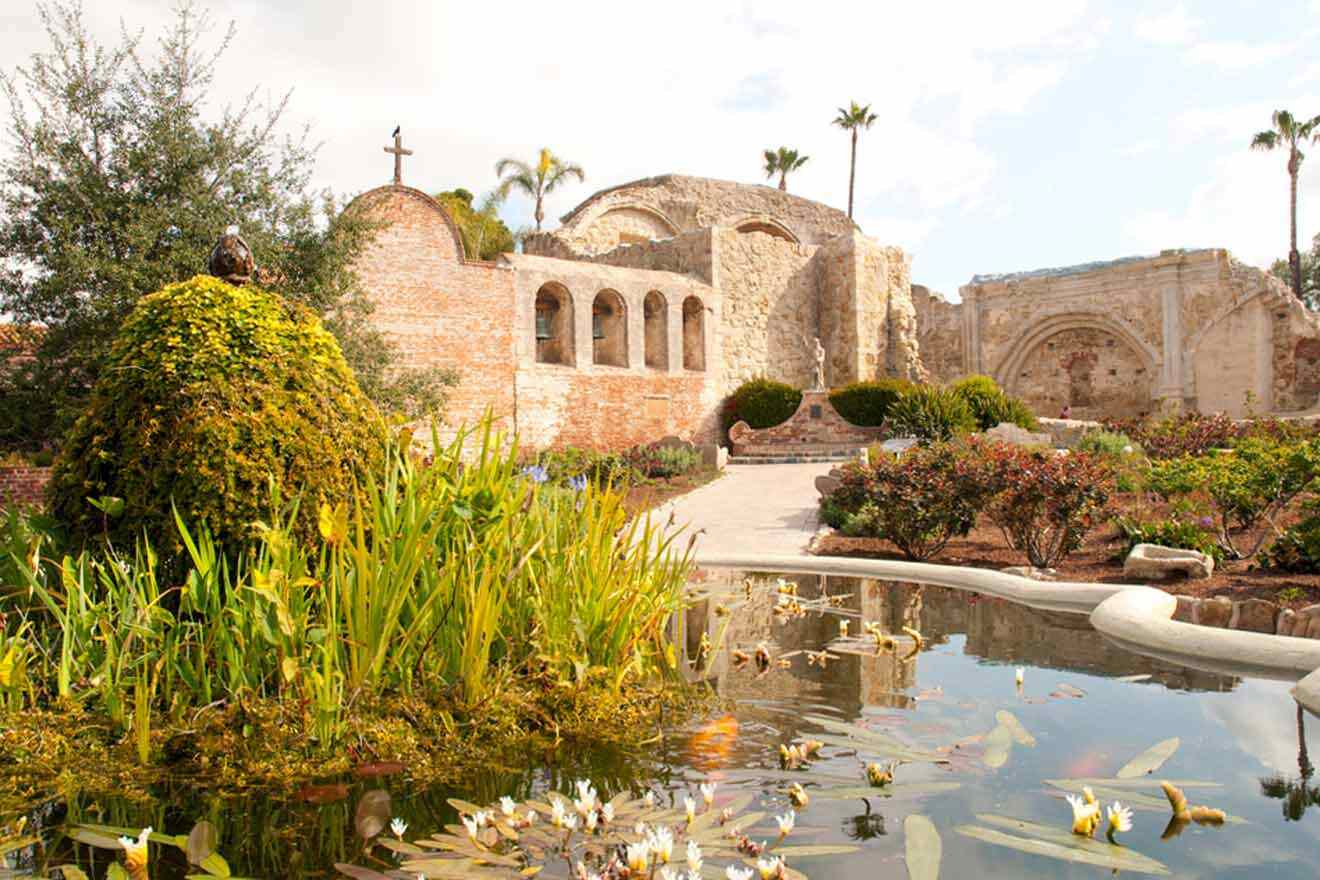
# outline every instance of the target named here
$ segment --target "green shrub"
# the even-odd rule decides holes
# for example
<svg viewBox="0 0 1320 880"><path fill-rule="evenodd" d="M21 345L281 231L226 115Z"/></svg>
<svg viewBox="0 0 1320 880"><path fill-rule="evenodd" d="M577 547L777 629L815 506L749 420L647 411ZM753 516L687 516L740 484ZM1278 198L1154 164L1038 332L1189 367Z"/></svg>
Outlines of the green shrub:
<svg viewBox="0 0 1320 880"><path fill-rule="evenodd" d="M855 382L832 391L828 400L841 417L853 425L870 427L883 425L894 402L904 393L913 387L913 383L905 379L895 378L886 378L870 381Z"/></svg>
<svg viewBox="0 0 1320 880"><path fill-rule="evenodd" d="M1141 449L1126 434L1103 430L1087 433L1081 438L1076 447L1076 451L1118 459L1123 457L1141 454Z"/></svg>
<svg viewBox="0 0 1320 880"><path fill-rule="evenodd" d="M1238 428L1233 421L1223 414L1206 415L1198 413L1181 413L1160 418L1149 417L1123 420L1105 420L1104 425L1110 432L1123 434L1130 438L1153 460L1165 460L1190 455L1200 455L1216 448L1228 447L1238 436Z"/></svg>
<svg viewBox="0 0 1320 880"><path fill-rule="evenodd" d="M171 504L187 522L206 527L225 547L239 547L250 537L253 522L269 521L272 483L288 497L300 495L303 506L294 531L303 539L315 533L317 504L349 495L355 480L379 459L385 430L382 421L357 384L334 339L314 315L272 293L253 287L235 287L215 278L199 276L142 298L124 323L102 368L87 411L78 419L57 459L51 483L52 512L78 541L102 534L128 548L144 535L166 554L181 552ZM92 506L97 499L110 499L107 513Z"/></svg>
<svg viewBox="0 0 1320 880"><path fill-rule="evenodd" d="M855 511L843 517L843 531L851 536L880 538L890 541L910 560L928 559L939 553L952 538L968 534L987 498L987 484L982 470L979 447L938 442L928 447L913 449L899 456L883 454L864 466L860 464L845 474L843 486L833 494L832 516L854 507Z"/></svg>
<svg viewBox="0 0 1320 880"><path fill-rule="evenodd" d="M1024 554L1031 565L1040 568L1053 567L1081 545L1085 536L1103 516L1112 485L1112 474L1105 460L1083 453L1059 454L1052 450L1034 450L1003 444L983 445L987 480L993 485L994 495L986 514L1001 530L1011 548Z"/></svg>
<svg viewBox="0 0 1320 880"><path fill-rule="evenodd" d="M951 391L930 385L915 385L903 394L892 405L889 412L889 423L894 435L915 437L925 443L948 440L971 432L976 429L977 423L974 414L965 399Z"/></svg>
<svg viewBox="0 0 1320 880"><path fill-rule="evenodd" d="M555 485L567 485L570 480L584 476L592 483L599 486L618 486L634 481L639 475L622 452L605 452L570 446L560 448L543 450L536 455L535 464L544 470L547 481Z"/></svg>
<svg viewBox="0 0 1320 880"><path fill-rule="evenodd" d="M646 471L647 476L653 478L669 478L691 472L699 468L702 461L701 452L695 448L675 447L652 448Z"/></svg>
<svg viewBox="0 0 1320 880"><path fill-rule="evenodd" d="M1125 544L1123 555L1127 555L1137 544L1148 543L1172 548L1194 550L1207 554L1218 560L1224 559L1224 551L1218 544L1212 528L1207 528L1205 524L1194 519L1175 516L1169 518L1147 521L1125 516L1119 516L1113 520Z"/></svg>
<svg viewBox="0 0 1320 880"><path fill-rule="evenodd" d="M1035 416L1023 401L1006 394L991 377L982 375L970 375L951 384L950 390L967 402L977 423L978 429L984 431L1003 423L1011 423L1030 431L1038 431L1039 425Z"/></svg>
<svg viewBox="0 0 1320 880"><path fill-rule="evenodd" d="M1264 567L1296 573L1320 574L1320 506L1313 501L1307 505L1307 515L1276 538L1262 553L1262 563Z"/></svg>
<svg viewBox="0 0 1320 880"><path fill-rule="evenodd" d="M1151 490L1168 500L1203 497L1213 506L1218 530L1218 542L1230 558L1251 557L1259 550L1264 534L1251 548L1238 548L1235 543L1235 533L1253 530L1263 522L1270 522L1301 493L1311 488L1320 474L1320 439L1301 444L1285 445L1261 438L1249 438L1238 442L1234 449L1198 456L1188 456L1157 462L1151 468L1148 480Z"/></svg>
<svg viewBox="0 0 1320 880"><path fill-rule="evenodd" d="M725 430L741 419L754 429L769 428L787 421L796 411L802 400L802 391L784 383L761 377L744 382L729 396L724 412Z"/></svg>

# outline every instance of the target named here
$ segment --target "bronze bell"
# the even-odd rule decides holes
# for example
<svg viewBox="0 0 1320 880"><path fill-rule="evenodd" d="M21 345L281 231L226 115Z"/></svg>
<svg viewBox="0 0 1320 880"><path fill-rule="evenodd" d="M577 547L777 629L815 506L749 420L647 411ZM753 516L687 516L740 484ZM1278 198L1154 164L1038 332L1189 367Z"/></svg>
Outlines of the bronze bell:
<svg viewBox="0 0 1320 880"><path fill-rule="evenodd" d="M255 262L251 249L239 234L237 226L230 226L217 242L208 259L207 268L208 274L219 278L235 286L241 286L250 281L255 271Z"/></svg>

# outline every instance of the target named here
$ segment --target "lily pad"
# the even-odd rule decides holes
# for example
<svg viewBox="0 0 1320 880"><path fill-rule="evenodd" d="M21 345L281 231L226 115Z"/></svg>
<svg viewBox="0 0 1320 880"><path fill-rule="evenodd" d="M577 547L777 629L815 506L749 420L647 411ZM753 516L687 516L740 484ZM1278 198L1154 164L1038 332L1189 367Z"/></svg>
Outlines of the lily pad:
<svg viewBox="0 0 1320 880"><path fill-rule="evenodd" d="M942 842L936 827L928 817L920 814L909 814L904 821L905 849L905 860L910 880L938 880L942 853Z"/></svg>
<svg viewBox="0 0 1320 880"><path fill-rule="evenodd" d="M1117 771L1116 776L1121 779L1137 778L1151 774L1158 769L1176 752L1180 745L1180 738L1174 737L1158 743L1139 754Z"/></svg>
<svg viewBox="0 0 1320 880"><path fill-rule="evenodd" d="M1109 869L1168 877L1170 873L1164 865L1123 847L1112 846L1115 852L1101 851L1085 846L1087 842L1101 846L1094 841L1089 841L1065 831L1061 833L1077 838L1077 842L1062 843L1035 837L1021 837L990 828L972 825L963 825L954 829L956 833L983 842L1053 859L1074 863L1087 864ZM1012 819L1004 821L1025 832L1031 823L1020 823ZM977 816L983 820L987 817Z"/></svg>
<svg viewBox="0 0 1320 880"><path fill-rule="evenodd" d="M982 760L985 765L993 769L998 769L1006 763L1013 744L1013 736L1011 730L1001 723L988 734L985 739Z"/></svg>
<svg viewBox="0 0 1320 880"><path fill-rule="evenodd" d="M1023 746L1034 747L1037 742L1034 736L1025 728L1014 714L1006 710L999 710L996 714L996 719L1000 725L1008 729L1014 741Z"/></svg>
<svg viewBox="0 0 1320 880"><path fill-rule="evenodd" d="M916 782L912 783L896 783L882 787L870 786L857 786L822 789L812 793L823 799L843 799L881 797L885 798L918 797L944 793L959 789L962 784L957 782Z"/></svg>

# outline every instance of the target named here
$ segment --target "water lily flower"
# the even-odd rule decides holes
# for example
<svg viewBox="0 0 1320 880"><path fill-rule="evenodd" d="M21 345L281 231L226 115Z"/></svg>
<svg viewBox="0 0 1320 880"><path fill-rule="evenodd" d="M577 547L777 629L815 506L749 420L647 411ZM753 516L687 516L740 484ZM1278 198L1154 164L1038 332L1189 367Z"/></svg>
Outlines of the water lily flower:
<svg viewBox="0 0 1320 880"><path fill-rule="evenodd" d="M1099 805L1094 803L1088 803L1075 795L1068 795L1066 799L1073 811L1072 833L1089 838L1093 833L1099 820L1100 810Z"/></svg>
<svg viewBox="0 0 1320 880"><path fill-rule="evenodd" d="M1106 835L1110 842L1115 843L1115 834L1129 832L1132 826L1132 812L1130 808L1124 807L1121 803L1116 801L1107 810L1107 828Z"/></svg>
<svg viewBox="0 0 1320 880"><path fill-rule="evenodd" d="M650 853L648 844L643 841L626 847L626 859L630 873L640 876L644 876L648 870Z"/></svg>
<svg viewBox="0 0 1320 880"><path fill-rule="evenodd" d="M809 797L807 793L800 784L795 782L788 789L788 796L793 806L800 809L806 807L809 801Z"/></svg>
<svg viewBox="0 0 1320 880"><path fill-rule="evenodd" d="M148 840L153 830L151 826L142 829L137 839L125 836L118 837L118 841L125 851L125 861L130 875L145 870L148 857Z"/></svg>
<svg viewBox="0 0 1320 880"><path fill-rule="evenodd" d="M841 638L847 638L850 621L846 619L841 619L839 622L839 634Z"/></svg>
<svg viewBox="0 0 1320 880"><path fill-rule="evenodd" d="M689 796L685 796L684 801L686 816L686 821L689 825L694 821L696 804L694 799Z"/></svg>
<svg viewBox="0 0 1320 880"><path fill-rule="evenodd" d="M590 781L585 779L578 779L575 784L578 793L579 799L586 801L594 805L597 795L596 790Z"/></svg>
<svg viewBox="0 0 1320 880"><path fill-rule="evenodd" d="M526 824L530 826L535 824L538 818L538 813L534 810L528 810L526 817Z"/></svg>
<svg viewBox="0 0 1320 880"><path fill-rule="evenodd" d="M500 803L501 810L506 817L512 817L516 811L516 803L510 796L501 796Z"/></svg>
<svg viewBox="0 0 1320 880"><path fill-rule="evenodd" d="M593 810L586 813L584 819L584 828L587 833L594 833L598 823L598 814Z"/></svg>
<svg viewBox="0 0 1320 880"><path fill-rule="evenodd" d="M612 803L604 803L600 809L600 815L603 822L608 823L613 821L614 817L614 807Z"/></svg>
<svg viewBox="0 0 1320 880"><path fill-rule="evenodd" d="M1022 688L1024 681L1024 675L1025 671L1024 667L1018 666L1015 671L1015 681L1017 688Z"/></svg>
<svg viewBox="0 0 1320 880"><path fill-rule="evenodd" d="M400 818L392 818L390 828L397 838L401 840L408 827L407 823Z"/></svg>
<svg viewBox="0 0 1320 880"><path fill-rule="evenodd" d="M565 816L565 811L564 802L557 798L552 801L552 811L551 818L552 824L556 827L562 827Z"/></svg>
<svg viewBox="0 0 1320 880"><path fill-rule="evenodd" d="M491 811L480 810L475 813L474 818L478 828L483 828L490 824Z"/></svg>
<svg viewBox="0 0 1320 880"><path fill-rule="evenodd" d="M480 828L474 817L460 816L462 822L470 838L475 842Z"/></svg>
<svg viewBox="0 0 1320 880"><path fill-rule="evenodd" d="M689 839L687 843L686 852L686 861L691 872L699 874L703 863L703 859L700 847L696 841Z"/></svg>
<svg viewBox="0 0 1320 880"><path fill-rule="evenodd" d="M778 825L781 838L785 837L793 830L795 823L795 814L792 810L781 816L776 816L775 818Z"/></svg>
<svg viewBox="0 0 1320 880"><path fill-rule="evenodd" d="M644 836L646 830L645 823L639 819L634 827L634 832L640 836Z"/></svg>
<svg viewBox="0 0 1320 880"><path fill-rule="evenodd" d="M655 795L653 791L647 791L643 797L644 804L649 808L654 806L655 802Z"/></svg>
<svg viewBox="0 0 1320 880"><path fill-rule="evenodd" d="M660 868L659 875L662 880L678 880L678 874L672 867L667 866Z"/></svg>
<svg viewBox="0 0 1320 880"><path fill-rule="evenodd" d="M567 830L572 831L577 827L578 821L577 815L573 814L565 815L563 822L563 827Z"/></svg>
<svg viewBox="0 0 1320 880"><path fill-rule="evenodd" d="M707 807L713 805L714 794L716 787L716 783L702 783L699 787L704 802Z"/></svg>
<svg viewBox="0 0 1320 880"><path fill-rule="evenodd" d="M761 880L773 880L782 876L783 860L779 857L773 857L769 859L758 859L757 863L757 867Z"/></svg>
<svg viewBox="0 0 1320 880"><path fill-rule="evenodd" d="M735 865L731 865L726 867L725 873L727 880L750 880L753 876L753 871L749 868L745 869Z"/></svg>
<svg viewBox="0 0 1320 880"><path fill-rule="evenodd" d="M673 832L667 827L661 827L648 837L647 843L650 851L656 858L658 864L668 864L672 858L673 838Z"/></svg>

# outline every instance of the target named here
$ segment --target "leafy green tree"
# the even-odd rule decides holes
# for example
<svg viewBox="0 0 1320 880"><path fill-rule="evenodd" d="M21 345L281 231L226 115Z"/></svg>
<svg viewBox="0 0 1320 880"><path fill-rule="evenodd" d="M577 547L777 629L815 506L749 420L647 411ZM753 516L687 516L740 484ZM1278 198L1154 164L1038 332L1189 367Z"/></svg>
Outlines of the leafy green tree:
<svg viewBox="0 0 1320 880"><path fill-rule="evenodd" d="M1304 303L1311 309L1320 309L1320 234L1313 238L1310 250L1300 254L1301 280L1301 296ZM1291 268L1287 259L1278 259L1271 266L1270 272L1286 284L1292 285Z"/></svg>
<svg viewBox="0 0 1320 880"><path fill-rule="evenodd" d="M545 197L574 177L581 183L585 180L584 171L579 165L565 162L556 156L547 148L542 148L535 166L511 157L501 158L494 167L500 182L497 192L500 199L505 198L512 189L518 189L535 201L534 219L536 231L540 231L544 217L543 202Z"/></svg>
<svg viewBox="0 0 1320 880"><path fill-rule="evenodd" d="M808 161L809 157L804 155L799 155L798 151L785 147L781 147L776 150L765 150L763 154L765 162L764 169L768 180L779 174L778 188L782 191L787 191L787 175L801 167Z"/></svg>
<svg viewBox="0 0 1320 880"><path fill-rule="evenodd" d="M1297 120L1288 110L1276 110L1272 116L1273 129L1257 132L1251 142L1251 148L1261 150L1287 149L1288 155L1286 167L1289 175L1290 187L1290 247L1288 257L1290 269L1290 282L1294 293L1300 300L1303 294L1301 258L1297 248L1297 188L1300 168L1304 155L1299 148L1299 144L1314 140L1317 128L1320 124L1320 115L1307 120Z"/></svg>
<svg viewBox="0 0 1320 880"><path fill-rule="evenodd" d="M473 194L463 188L437 194L436 198L449 213L458 227L462 238L466 255L470 258L490 261L502 253L513 252L515 243L515 236L497 215L503 200L498 191L493 191L483 198L479 207L473 208Z"/></svg>
<svg viewBox="0 0 1320 880"><path fill-rule="evenodd" d="M223 54L236 35L232 24L215 40L207 13L185 0L151 52L140 34L125 30L117 42L100 44L88 33L79 1L56 0L36 6L51 48L0 76L0 89L9 103L9 153L0 158L0 313L8 312L18 323L42 325L41 345L21 382L0 382L0 391L18 388L27 394L0 399L3 408L47 400L32 427L46 442L60 436L85 405L109 345L124 318L142 296L203 271L210 250L228 225L238 225L264 271L259 283L318 313L341 341L363 389L386 409L395 409L422 394L424 410L439 405L449 374L411 374L396 369L390 343L368 321L371 305L350 267L374 230L368 220L341 212L333 195L308 190L315 150L305 136L279 136L290 94L266 105L252 93L236 106L216 106L213 90Z"/></svg>
<svg viewBox="0 0 1320 880"><path fill-rule="evenodd" d="M861 130L869 129L877 119L876 114L872 113L869 105L859 105L855 102L850 102L849 108L839 108L833 124L851 133L851 147L848 204L848 218L853 218L855 173L858 138Z"/></svg>

